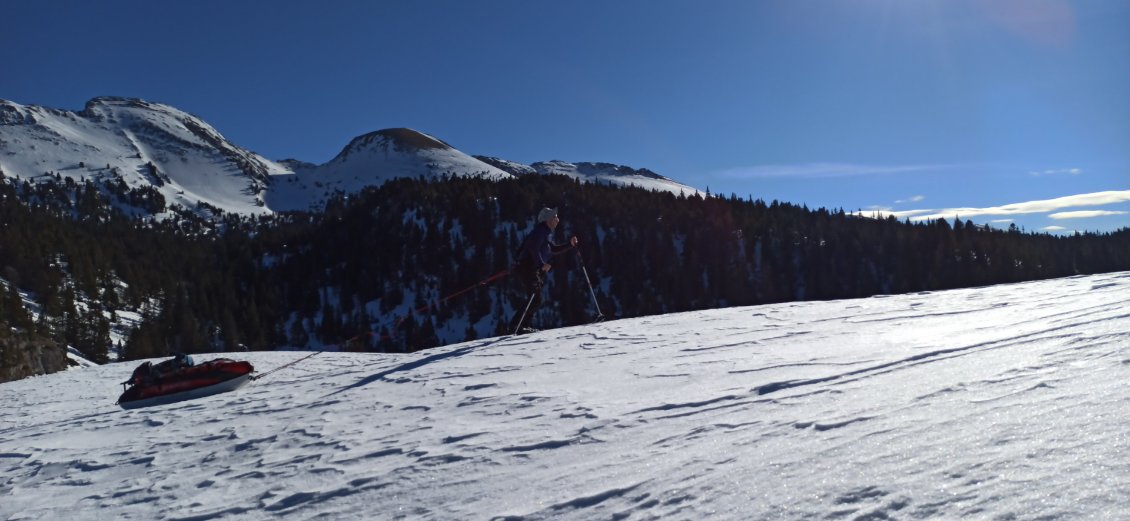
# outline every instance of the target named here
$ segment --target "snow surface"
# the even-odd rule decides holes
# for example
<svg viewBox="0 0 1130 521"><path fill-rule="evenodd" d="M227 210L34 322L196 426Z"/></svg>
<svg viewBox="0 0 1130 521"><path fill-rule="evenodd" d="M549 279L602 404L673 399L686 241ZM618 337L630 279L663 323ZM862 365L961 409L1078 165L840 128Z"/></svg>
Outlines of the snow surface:
<svg viewBox="0 0 1130 521"><path fill-rule="evenodd" d="M0 168L6 176L33 179L53 171L66 178L104 180L120 178L130 187L156 186L168 202L192 208L202 201L225 211L246 214L266 214L259 193L269 176L288 173L285 167L229 143L212 127L200 119L167 105L132 99L106 97L92 99L81 113L17 104L0 99ZM150 176L147 166L150 162L158 167L159 177Z"/></svg>
<svg viewBox="0 0 1130 521"><path fill-rule="evenodd" d="M677 195L684 195L688 197L695 195L703 196L707 194L692 187L677 182L669 178L656 174L645 169L638 170L623 166L604 163L571 163L558 160L534 163L531 167L538 173L563 175L584 181L610 185L633 186L654 191L665 191Z"/></svg>
<svg viewBox="0 0 1130 521"><path fill-rule="evenodd" d="M326 200L336 192L351 194L370 186L377 186L390 179L401 177L413 178L417 177L436 178L444 175L481 177L496 180L511 178L512 175L455 149L433 137L410 129L392 129L372 133L357 137L333 160L318 166L293 164L294 176L277 176L266 201L271 208L280 211L309 209L312 201L316 204ZM434 142L437 146L418 147L402 143L397 137Z"/></svg>
<svg viewBox="0 0 1130 521"><path fill-rule="evenodd" d="M781 304L657 316L475 341L409 354L323 353L230 394L125 412L113 404L134 363L85 368L0 385L0 519L676 519L1125 519L1130 509L1130 391L1130 272L1022 284L843 301ZM302 352L245 353L262 373L299 358Z"/></svg>
<svg viewBox="0 0 1130 521"><path fill-rule="evenodd" d="M649 171L602 163L571 163L556 161L527 165L497 158L470 156L436 138L411 129L386 129L359 136L351 141L337 157L321 165L294 160L272 161L231 143L206 122L171 106L137 99L105 97L90 100L83 111L73 112L0 100L0 171L5 177L42 181L47 173L80 181L113 182L120 179L132 188L154 186L169 203L193 210L201 203L235 214L255 215L294 210L318 210L336 193L349 195L398 177L474 176L497 180L534 173L565 175L588 182L634 186L690 196L700 191ZM156 166L158 175L150 174L149 164Z"/></svg>

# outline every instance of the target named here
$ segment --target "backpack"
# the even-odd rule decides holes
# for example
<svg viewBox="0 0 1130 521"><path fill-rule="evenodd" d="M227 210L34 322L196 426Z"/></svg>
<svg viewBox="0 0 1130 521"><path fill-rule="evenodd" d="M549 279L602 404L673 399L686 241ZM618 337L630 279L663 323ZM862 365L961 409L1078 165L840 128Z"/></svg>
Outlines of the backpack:
<svg viewBox="0 0 1130 521"><path fill-rule="evenodd" d="M123 385L139 386L149 384L154 380L156 375L152 363L147 361L140 365L135 369L130 377Z"/></svg>

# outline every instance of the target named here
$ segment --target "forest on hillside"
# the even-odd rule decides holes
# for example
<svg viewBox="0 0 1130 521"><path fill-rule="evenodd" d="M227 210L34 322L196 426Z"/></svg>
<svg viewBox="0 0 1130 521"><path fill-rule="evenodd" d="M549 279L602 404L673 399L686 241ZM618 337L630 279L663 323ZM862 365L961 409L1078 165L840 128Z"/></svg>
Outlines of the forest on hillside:
<svg viewBox="0 0 1130 521"><path fill-rule="evenodd" d="M92 183L67 185L0 182L0 276L6 287L0 297L0 320L19 335L74 346L94 361L106 361L115 347L125 360L189 353L261 349L333 349L407 351L500 334L522 295L507 277L478 284L507 269L537 210L544 206L559 208L562 221L555 240L579 236L579 250L558 257L546 288L546 304L534 320L540 328L586 323L594 317L593 294L605 316L621 318L719 307L929 291L1130 269L1130 228L1113 233L1058 236L988 228L961 221L910 222L862 217L835 210L730 196L688 197L633 188L581 183L562 176L529 175L502 182L471 178L398 179L355 195L336 197L319 213L294 213L254 219L209 212L181 212L175 220L137 219L117 210L126 198L153 202L136 194L114 194ZM116 309L140 310L144 319L122 346L111 346L108 331ZM18 290L31 296L38 307L38 321L21 302ZM10 358L14 343L0 342L0 361ZM591 293L578 267L582 261L594 285Z"/></svg>

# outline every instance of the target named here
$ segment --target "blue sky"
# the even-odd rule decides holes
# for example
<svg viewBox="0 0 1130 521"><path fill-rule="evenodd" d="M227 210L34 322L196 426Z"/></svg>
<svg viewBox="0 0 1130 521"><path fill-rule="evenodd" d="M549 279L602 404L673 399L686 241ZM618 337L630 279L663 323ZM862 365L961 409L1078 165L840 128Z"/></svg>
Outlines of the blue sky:
<svg viewBox="0 0 1130 521"><path fill-rule="evenodd" d="M205 119L235 143L273 159L293 158L319 163L330 160L354 136L382 128L409 127L432 134L467 152L528 163L547 160L602 161L649 169L711 192L910 217L957 214L974 222L1064 233L1076 230L1111 231L1130 224L1130 3L1122 0L944 0L684 1L644 0L555 2L522 0L449 1L177 2L7 0L0 35L0 99L74 110L97 95L136 97L172 105Z"/></svg>

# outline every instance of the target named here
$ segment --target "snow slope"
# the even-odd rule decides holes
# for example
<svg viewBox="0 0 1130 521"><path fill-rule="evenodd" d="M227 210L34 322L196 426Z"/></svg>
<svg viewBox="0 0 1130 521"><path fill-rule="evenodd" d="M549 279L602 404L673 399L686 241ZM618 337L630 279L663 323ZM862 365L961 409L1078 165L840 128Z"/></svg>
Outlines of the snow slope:
<svg viewBox="0 0 1130 521"><path fill-rule="evenodd" d="M192 209L202 202L228 212L250 215L279 211L316 209L334 193L352 194L368 186L376 186L394 177L482 176L498 180L512 175L465 154L435 138L410 129L386 129L354 138L331 162L319 165L291 160L274 162L232 144L204 121L168 105L127 98L104 97L92 99L81 113L0 101L0 170L8 177L36 179L50 173L77 180L113 181L120 178L130 187L156 186L168 202Z"/></svg>
<svg viewBox="0 0 1130 521"><path fill-rule="evenodd" d="M540 174L554 174L563 175L584 181L625 186L635 186L649 190L670 192L676 195L682 194L688 196L696 194L702 196L706 195L695 188L677 182L646 169L634 169L629 167L604 163L571 163L558 160L534 163L531 167Z"/></svg>
<svg viewBox="0 0 1130 521"><path fill-rule="evenodd" d="M577 519L1125 519L1130 509L1130 388L1130 272L1022 284L845 301L783 304L658 316L476 341L407 355L326 353L275 373L238 392L127 413L112 404L133 363L87 368L0 385L0 519ZM301 353L247 353L261 372L299 358Z"/></svg>
<svg viewBox="0 0 1130 521"><path fill-rule="evenodd" d="M635 169L625 166L606 163L593 163L589 162L573 163L557 160L545 162L538 162L528 165L494 157L482 156L475 156L475 158L516 176L540 174L545 175L562 175L585 182L613 185L640 187L649 190L670 192L674 194L690 196L695 194L706 196L703 192L646 169Z"/></svg>
<svg viewBox="0 0 1130 521"><path fill-rule="evenodd" d="M353 139L333 160L321 165L294 160L272 161L231 143L206 122L171 106L132 98L101 97L90 100L83 111L74 112L0 100L0 170L6 178L45 179L46 173L72 179L111 183L119 179L132 188L155 186L169 204L194 210L200 202L227 212L252 215L282 211L319 209L334 193L351 194L397 177L475 176L498 180L525 174L562 174L589 182L629 185L690 195L699 191L649 171L602 163L569 163L557 161L527 165L496 158L470 156L431 135L405 128L379 130Z"/></svg>
<svg viewBox="0 0 1130 521"><path fill-rule="evenodd" d="M294 176L277 178L268 199L269 206L277 210L304 210L324 200L337 191L348 194L357 192L368 186L375 186L395 177L411 177L474 176L497 180L512 177L509 173L474 158L429 135L410 129L401 128L377 131L354 138L331 162L321 165L286 163L294 168Z"/></svg>
<svg viewBox="0 0 1130 521"><path fill-rule="evenodd" d="M36 106L25 106L0 99L0 168L6 176L33 179L51 171L75 180L91 179L109 181L120 178L130 187L156 186L169 203L191 208L201 201L228 212L259 214L267 211L262 205L262 194L271 176L286 173L285 167L231 144L206 122L170 106L136 99L102 97L90 100L82 112L73 112ZM149 164L156 165L156 174L150 170Z"/></svg>

